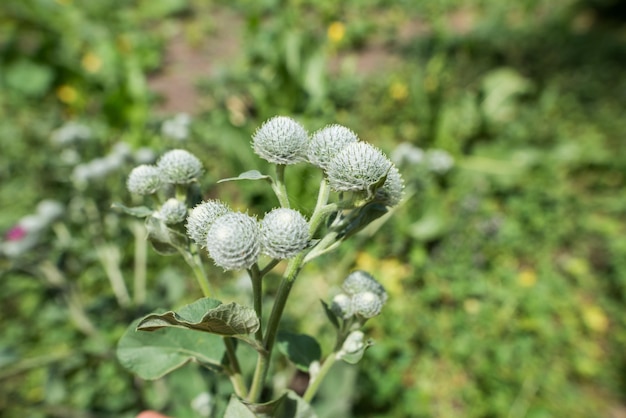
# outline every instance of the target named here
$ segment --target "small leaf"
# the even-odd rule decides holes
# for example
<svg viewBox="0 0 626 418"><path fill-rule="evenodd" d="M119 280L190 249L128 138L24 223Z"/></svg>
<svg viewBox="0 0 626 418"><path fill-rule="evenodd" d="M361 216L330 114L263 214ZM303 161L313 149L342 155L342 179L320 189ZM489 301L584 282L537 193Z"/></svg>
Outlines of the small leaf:
<svg viewBox="0 0 626 418"><path fill-rule="evenodd" d="M325 312L328 318L335 328L339 329L340 327L339 320L336 314L331 310L329 306L325 301L322 300L320 301L322 304Z"/></svg>
<svg viewBox="0 0 626 418"><path fill-rule="evenodd" d="M217 181L219 183L230 181L245 180L265 180L271 183L272 181L271 176L262 174L257 170L252 170L242 173L237 177L228 178Z"/></svg>
<svg viewBox="0 0 626 418"><path fill-rule="evenodd" d="M343 240L347 239L363 229L372 222L388 212L388 208L383 204L376 202L369 202L359 208L354 210L342 221L337 228L336 226L338 238Z"/></svg>
<svg viewBox="0 0 626 418"><path fill-rule="evenodd" d="M255 311L251 308L232 303L224 305L214 299L204 298L182 308L176 312L170 311L163 314L151 314L142 319L137 326L137 330L152 331L165 327L180 327L226 336L256 333L260 325Z"/></svg>
<svg viewBox="0 0 626 418"><path fill-rule="evenodd" d="M292 391L288 391L280 397L272 401L261 404L251 404L243 401L233 395L230 400L227 408L225 412L224 418L318 418L311 406L305 401Z"/></svg>
<svg viewBox="0 0 626 418"><path fill-rule="evenodd" d="M163 376L191 361L195 361L203 365L215 368L220 368L225 349L221 338L216 335L193 333L186 329L168 328L152 333L136 332L138 321L134 321L128 328L118 343L117 352L118 359L123 366L144 379L153 380Z"/></svg>
<svg viewBox="0 0 626 418"><path fill-rule="evenodd" d="M170 255L187 248L188 240L185 235L170 228L161 220L153 217L148 217L146 220L146 227L148 234L148 239L151 243L154 249L161 254L166 255Z"/></svg>
<svg viewBox="0 0 626 418"><path fill-rule="evenodd" d="M342 352L339 358L344 361L350 364L355 364L359 362L362 358L366 350L374 344L374 340L369 339L364 342L362 346L356 351L348 353Z"/></svg>
<svg viewBox="0 0 626 418"><path fill-rule="evenodd" d="M140 218L144 218L151 215L153 212L153 210L145 206L129 207L123 205L118 203L113 203L111 207L113 209L118 210L135 217Z"/></svg>
<svg viewBox="0 0 626 418"><path fill-rule="evenodd" d="M310 364L321 359L321 349L319 343L311 336L303 334L298 334L285 331L280 331L277 337L277 348L299 369L305 372L308 372Z"/></svg>

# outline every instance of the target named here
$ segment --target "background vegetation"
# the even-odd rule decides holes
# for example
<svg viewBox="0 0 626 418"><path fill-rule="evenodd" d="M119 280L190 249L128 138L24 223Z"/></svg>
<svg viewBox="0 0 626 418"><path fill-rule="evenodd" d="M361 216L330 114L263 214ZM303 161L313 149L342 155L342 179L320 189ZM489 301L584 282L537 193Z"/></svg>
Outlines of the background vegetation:
<svg viewBox="0 0 626 418"><path fill-rule="evenodd" d="M279 114L291 115L312 131L330 123L342 123L398 159L407 184L407 200L390 218L365 231L341 251L304 270L289 308L293 329L326 336L320 303L352 268L368 269L387 286L391 298L382 316L367 326L377 342L357 368L339 369L316 404L320 416L397 417L620 417L626 415L626 223L624 136L626 132L626 13L620 0L574 0L505 2L496 0L401 1L383 0L320 1L238 0L230 2L191 0L4 0L0 6L0 229L5 233L0 248L0 410L5 417L131 417L147 407L181 418L204 416L200 394L216 384L209 375L190 366L157 383L138 381L116 363L115 344L130 321L148 311L179 306L201 296L182 260L157 256L143 241L142 225L110 209L111 202L130 201L124 182L132 166L173 147L186 147L200 156L207 169L204 196L219 196L243 207L252 201L261 213L274 205L270 194L245 185L215 185L215 180L265 166L249 149L250 134L267 118ZM223 298L247 302L247 294L237 277L213 270ZM300 170L291 182L303 206L310 200L306 180L314 175ZM437 163L439 149L454 159L452 168ZM191 123L171 121L178 111L191 114ZM277 379L291 379L293 369L277 370Z"/></svg>

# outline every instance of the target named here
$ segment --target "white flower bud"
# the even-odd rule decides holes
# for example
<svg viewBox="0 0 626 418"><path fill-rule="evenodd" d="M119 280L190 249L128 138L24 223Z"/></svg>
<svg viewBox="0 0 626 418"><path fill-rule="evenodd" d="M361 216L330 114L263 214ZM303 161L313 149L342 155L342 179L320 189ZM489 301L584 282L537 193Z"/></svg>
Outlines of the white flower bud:
<svg viewBox="0 0 626 418"><path fill-rule="evenodd" d="M295 210L286 208L277 208L266 214L261 223L261 232L262 252L273 258L280 259L286 259L294 256L308 246L310 240L309 225L307 221L301 213Z"/></svg>
<svg viewBox="0 0 626 418"><path fill-rule="evenodd" d="M370 318L380 314L383 306L383 301L376 293L369 291L364 292L358 293L352 296L351 301L352 306L355 314L360 316L364 318Z"/></svg>
<svg viewBox="0 0 626 418"><path fill-rule="evenodd" d="M337 191L366 191L373 184L380 180L383 176L387 174L392 164L379 149L369 144L362 142L356 142L346 145L331 161L327 170L327 175L331 188Z"/></svg>
<svg viewBox="0 0 626 418"><path fill-rule="evenodd" d="M157 215L157 217L163 220L167 224L176 224L184 221L187 215L187 207L185 203L178 200L174 198L170 198L162 205Z"/></svg>
<svg viewBox="0 0 626 418"><path fill-rule="evenodd" d="M245 269L249 268L257 261L260 250L259 229L257 221L249 215L237 212L230 212L219 217L214 221L207 234L207 249L211 258L213 259L216 265L221 267L226 270L232 270Z"/></svg>
<svg viewBox="0 0 626 418"><path fill-rule="evenodd" d="M277 116L266 121L253 135L253 148L256 154L262 158L272 163L289 165L297 163L303 160L308 140L308 133L299 123L289 117Z"/></svg>
<svg viewBox="0 0 626 418"><path fill-rule="evenodd" d="M162 182L159 169L155 166L149 165L139 165L130 172L127 182L127 188L132 193L142 195L147 195L155 193L161 186Z"/></svg>
<svg viewBox="0 0 626 418"><path fill-rule="evenodd" d="M426 162L429 169L433 172L439 174L443 174L449 171L454 165L454 160L452 156L446 151L437 149L433 149L426 152Z"/></svg>
<svg viewBox="0 0 626 418"><path fill-rule="evenodd" d="M354 313L352 305L351 297L343 293L339 293L332 300L330 306L330 310L336 315L344 319L347 319L353 316Z"/></svg>
<svg viewBox="0 0 626 418"><path fill-rule="evenodd" d="M364 332L357 330L350 333L344 342L340 351L339 355L348 354L354 354L362 350L365 345L364 340Z"/></svg>
<svg viewBox="0 0 626 418"><path fill-rule="evenodd" d="M346 145L358 141L357 135L351 130L343 126L334 124L327 126L322 129L317 131L313 134L308 146L307 152L308 160L314 165L326 170L330 162Z"/></svg>
<svg viewBox="0 0 626 418"><path fill-rule="evenodd" d="M387 206L394 206L398 204L403 197L404 182L398 170L394 165L393 165L387 174L387 177L382 187L376 191L376 199Z"/></svg>
<svg viewBox="0 0 626 418"><path fill-rule="evenodd" d="M219 217L231 211L227 204L217 200L209 200L196 205L191 211L188 217L186 226L189 237L198 245L202 247L206 247L207 238L207 234L212 224Z"/></svg>
<svg viewBox="0 0 626 418"><path fill-rule="evenodd" d="M386 303L387 298L387 294L383 286L373 277L367 272L360 270L356 270L347 276L342 285L342 289L349 295L353 296L359 293L366 292L372 292L379 296L383 304Z"/></svg>
<svg viewBox="0 0 626 418"><path fill-rule="evenodd" d="M161 157L157 163L157 167L160 169L163 180L168 183L177 184L186 184L191 182L198 178L203 173L203 168L199 159L192 154L185 150L180 149L176 149L167 152Z"/></svg>

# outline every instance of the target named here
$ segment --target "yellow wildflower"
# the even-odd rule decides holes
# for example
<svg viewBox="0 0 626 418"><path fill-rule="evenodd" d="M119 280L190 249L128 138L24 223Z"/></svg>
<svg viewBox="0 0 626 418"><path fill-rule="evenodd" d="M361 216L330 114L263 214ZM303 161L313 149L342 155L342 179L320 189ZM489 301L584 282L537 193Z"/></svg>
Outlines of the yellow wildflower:
<svg viewBox="0 0 626 418"><path fill-rule="evenodd" d="M102 61L100 57L92 52L88 52L82 57L81 63L83 68L90 73L96 73L101 69L102 65Z"/></svg>
<svg viewBox="0 0 626 418"><path fill-rule="evenodd" d="M68 104L72 104L76 101L78 97L78 93L74 87L67 85L62 85L56 90L56 94L59 100L64 103Z"/></svg>
<svg viewBox="0 0 626 418"><path fill-rule="evenodd" d="M327 31L327 35L331 42L336 44L340 42L344 38L346 30L345 25L341 22L335 21L329 25Z"/></svg>

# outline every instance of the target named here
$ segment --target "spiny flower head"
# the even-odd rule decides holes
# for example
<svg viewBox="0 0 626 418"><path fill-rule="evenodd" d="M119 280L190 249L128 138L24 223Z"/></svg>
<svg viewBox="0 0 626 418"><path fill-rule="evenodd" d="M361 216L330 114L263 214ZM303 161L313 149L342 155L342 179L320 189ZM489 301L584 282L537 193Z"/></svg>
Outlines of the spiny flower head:
<svg viewBox="0 0 626 418"><path fill-rule="evenodd" d="M174 198L170 198L162 205L158 213L157 212L157 217L163 220L167 224L176 224L184 221L187 215L187 207L185 203L178 200Z"/></svg>
<svg viewBox="0 0 626 418"><path fill-rule="evenodd" d="M326 170L330 162L346 145L354 142L358 142L358 136L351 130L341 125L333 124L317 131L313 134L308 146L307 152L308 160L314 165Z"/></svg>
<svg viewBox="0 0 626 418"><path fill-rule="evenodd" d="M365 291L353 295L351 299L351 303L354 313L364 318L371 318L378 315L382 310L384 303L379 295L370 291Z"/></svg>
<svg viewBox="0 0 626 418"><path fill-rule="evenodd" d="M394 206L398 204L403 197L404 182L397 168L393 164L388 172L385 182L376 192L376 199L387 206Z"/></svg>
<svg viewBox="0 0 626 418"><path fill-rule="evenodd" d="M211 258L213 259L216 265L221 267L225 270L229 270L248 269L257 261L260 251L261 246L259 236L259 228L257 220L244 213L236 212L229 212L219 217L214 221L207 234L207 249Z"/></svg>
<svg viewBox="0 0 626 418"><path fill-rule="evenodd" d="M342 288L348 295L353 296L359 293L366 292L372 292L379 296L383 304L387 301L387 294L384 288L375 278L365 271L357 270L349 274L344 281L342 285Z"/></svg>
<svg viewBox="0 0 626 418"><path fill-rule="evenodd" d="M195 243L201 247L205 247L207 242L207 234L214 221L219 217L231 211L227 204L218 200L208 200L196 205L191 211L188 217L186 226L188 235Z"/></svg>
<svg viewBox="0 0 626 418"><path fill-rule="evenodd" d="M253 148L256 154L262 158L272 163L288 165L297 163L304 160L308 138L308 133L299 123L289 117L281 116L277 116L266 121L253 135Z"/></svg>
<svg viewBox="0 0 626 418"><path fill-rule="evenodd" d="M131 171L127 180L127 188L132 193L140 195L149 195L154 193L162 186L162 181L160 171L156 166L143 164L136 167Z"/></svg>
<svg viewBox="0 0 626 418"><path fill-rule="evenodd" d="M273 210L265 215L261 223L261 232L262 252L273 258L280 259L286 259L294 256L308 246L310 240L309 225L307 221L301 213L293 209L285 208L279 208Z"/></svg>
<svg viewBox="0 0 626 418"><path fill-rule="evenodd" d="M365 191L387 174L392 164L379 149L367 143L361 142L356 142L346 145L330 162L327 171L327 175L331 188L337 191Z"/></svg>
<svg viewBox="0 0 626 418"><path fill-rule="evenodd" d="M167 152L157 161L157 166L161 172L162 177L165 182L173 184L186 184L191 182L198 178L203 173L203 168L199 159L188 151L180 149L176 149Z"/></svg>

